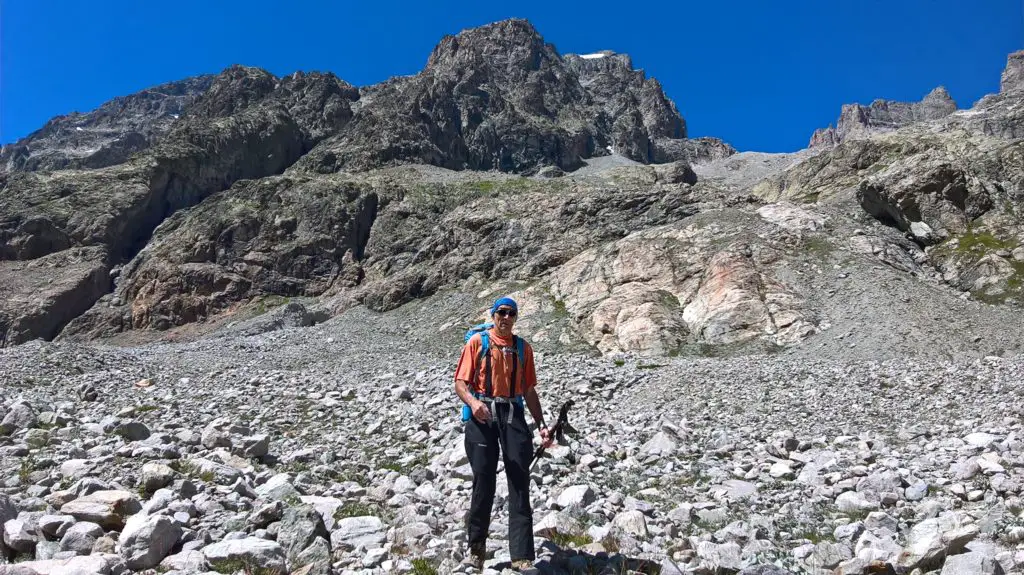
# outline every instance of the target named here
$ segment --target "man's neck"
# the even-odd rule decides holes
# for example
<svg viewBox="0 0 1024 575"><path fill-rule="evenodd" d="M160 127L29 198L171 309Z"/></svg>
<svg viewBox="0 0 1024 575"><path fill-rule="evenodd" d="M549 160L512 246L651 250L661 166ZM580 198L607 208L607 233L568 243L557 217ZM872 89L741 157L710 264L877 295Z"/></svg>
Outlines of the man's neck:
<svg viewBox="0 0 1024 575"><path fill-rule="evenodd" d="M494 326L494 331L496 335L502 338L511 338L513 334L511 330L505 331L504 332L498 328Z"/></svg>

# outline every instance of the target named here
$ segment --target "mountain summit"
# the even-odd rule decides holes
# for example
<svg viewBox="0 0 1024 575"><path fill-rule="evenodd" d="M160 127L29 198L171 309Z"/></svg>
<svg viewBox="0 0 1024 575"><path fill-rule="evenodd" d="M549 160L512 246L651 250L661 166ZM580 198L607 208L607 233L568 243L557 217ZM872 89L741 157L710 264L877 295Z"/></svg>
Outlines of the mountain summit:
<svg viewBox="0 0 1024 575"><path fill-rule="evenodd" d="M399 161L430 164L451 169L492 170L528 174L549 166L568 172L583 166L583 159L615 153L642 163L665 162L682 159L690 148L696 153L705 142L689 145L679 141L686 137L685 123L658 83L631 69L628 58L609 57L605 66L589 64L575 56L562 57L526 20L507 20L443 38L430 55L425 69L416 76L397 78L362 91L363 102L352 124L301 162L318 173L378 167Z"/></svg>

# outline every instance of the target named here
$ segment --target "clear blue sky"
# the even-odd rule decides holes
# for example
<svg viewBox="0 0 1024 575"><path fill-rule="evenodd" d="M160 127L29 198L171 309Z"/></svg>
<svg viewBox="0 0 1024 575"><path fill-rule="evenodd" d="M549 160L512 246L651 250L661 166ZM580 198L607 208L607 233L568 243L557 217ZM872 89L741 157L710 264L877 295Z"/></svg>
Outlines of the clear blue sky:
<svg viewBox="0 0 1024 575"><path fill-rule="evenodd" d="M218 71L234 63L261 67L279 76L298 70L331 71L358 87L420 70L441 35L510 17L526 17L562 53L584 53L607 49L631 54L635 65L660 80L688 123L691 136L719 136L741 150L792 151L805 146L813 130L835 121L844 102L870 103L875 98L918 100L936 85L945 85L960 107L968 107L984 94L997 91L1000 73L1010 52L1024 47L1021 0L749 0L685 2L617 1L442 2L344 1L180 0L169 2L130 0L0 0L0 142L9 143L39 128L53 115L91 110L108 99L171 80Z"/></svg>

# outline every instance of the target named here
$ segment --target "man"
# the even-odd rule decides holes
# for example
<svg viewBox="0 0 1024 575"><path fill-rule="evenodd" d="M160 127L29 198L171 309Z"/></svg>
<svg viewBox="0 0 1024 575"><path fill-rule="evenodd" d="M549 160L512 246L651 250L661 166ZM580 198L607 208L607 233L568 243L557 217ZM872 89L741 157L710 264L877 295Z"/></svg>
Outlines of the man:
<svg viewBox="0 0 1024 575"><path fill-rule="evenodd" d="M531 568L535 558L532 511L529 494L530 481L529 470L533 449L532 435L526 423L523 402L538 426L542 443L551 445L551 434L544 421L540 401L536 391L536 377L532 347L523 340L521 366L517 337L513 335L513 327L517 318L518 306L510 297L496 300L490 311L495 326L487 331L489 353L481 357L485 339L482 333L474 334L463 348L455 376L455 390L459 397L469 408L471 415L465 426L465 449L473 471L472 495L467 522L467 533L470 552L466 562L482 570L495 491L499 450L503 458L508 483L509 535L509 548L514 569Z"/></svg>

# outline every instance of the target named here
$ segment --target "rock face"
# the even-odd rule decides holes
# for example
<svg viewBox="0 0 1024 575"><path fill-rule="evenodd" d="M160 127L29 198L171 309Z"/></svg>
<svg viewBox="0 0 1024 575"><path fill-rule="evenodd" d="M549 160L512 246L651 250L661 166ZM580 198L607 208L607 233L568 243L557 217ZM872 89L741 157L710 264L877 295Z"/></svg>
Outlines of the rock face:
<svg viewBox="0 0 1024 575"><path fill-rule="evenodd" d="M657 140L679 140L687 137L686 125L673 103L665 97L663 90L657 80L646 78L643 72L633 69L632 60L626 55L606 51L600 53L585 55L566 55L565 62L568 68L576 73L580 83L593 97L596 103L603 108L607 118L614 119L611 129L611 149L629 158L647 163L653 161L657 154Z"/></svg>
<svg viewBox="0 0 1024 575"><path fill-rule="evenodd" d="M946 115L914 112L911 116L923 118L894 131L850 139L754 186L754 194L765 199L828 203L853 201L876 220L899 230L924 249L926 258L919 262L931 265L943 281L956 289L990 303L1020 302L1023 269L1013 255L1024 235L1014 213L1021 200L1018 183L1024 180L1024 164L1021 160L1019 138L1024 135L1019 91L1012 87L1020 57L1012 54L1004 76L1006 91L983 98L973 108ZM934 110L945 110L936 104Z"/></svg>
<svg viewBox="0 0 1024 575"><path fill-rule="evenodd" d="M961 112L941 87L917 103L887 102L845 107L837 128L819 138L829 146L787 155L739 153L715 138L687 139L686 123L656 81L615 52L562 56L525 20L507 20L442 38L420 73L358 89L327 73L280 76L236 65L214 76L131 96L94 113L115 130L145 132L145 144L110 162L73 160L54 143L64 127L22 141L30 159L0 172L0 344L59 339L193 337L219 328L252 335L314 325L360 306L384 313L433 294L459 292L467 297L500 289L515 293L534 317L525 323L537 344L649 355L728 353L799 346L826 333L834 323L866 316L869 297L891 298L876 282L878 264L912 282L907 301L964 297L1013 306L1023 295L1024 239L1014 213L1024 175L1017 141L1024 133L1015 81L1019 55L1010 56L1002 91ZM238 471L216 458L200 457L197 464L231 484ZM266 444L230 445L233 456L264 457ZM839 279L854 284L858 305L836 297ZM462 309L447 325L474 320L475 309ZM942 296L926 295L935 281L945 283ZM95 387L82 389L82 397L100 397ZM160 444L137 448L160 455Z"/></svg>
<svg viewBox="0 0 1024 575"><path fill-rule="evenodd" d="M655 160L655 139L680 140L686 137L685 123L656 81L633 69L628 56L609 54L596 58L562 57L525 20L507 20L444 37L430 55L425 69L415 76L396 78L362 91L359 110L349 126L301 161L302 168L318 173L370 168L400 162L413 162L460 170L465 169L533 173L546 165L569 171L582 167L584 159L613 152L646 164Z"/></svg>
<svg viewBox="0 0 1024 575"><path fill-rule="evenodd" d="M127 96L115 98L89 113L74 113L53 118L42 128L14 144L4 146L0 152L0 171L22 171L101 168L126 162L132 154L149 148L172 129L179 118L213 84L214 76L207 75L161 85Z"/></svg>
<svg viewBox="0 0 1024 575"><path fill-rule="evenodd" d="M54 292L37 310L11 306L0 310L0 339L9 345L37 337L49 338L110 289L109 269L136 255L156 227L169 214L194 205L237 180L274 175L291 164L328 132L335 129L351 116L350 102L359 96L355 89L330 75L295 75L279 80L262 71L236 66L210 80L208 88L160 140L129 161L101 169L0 174L4 193L0 202L0 261L0 273L13 276L23 268L48 270L58 284L45 288ZM32 298L37 286L30 276L4 286L6 301ZM85 248L93 251L66 253Z"/></svg>
<svg viewBox="0 0 1024 575"><path fill-rule="evenodd" d="M726 210L708 216L691 218L686 225L674 224L637 233L603 247L589 250L552 272L550 292L555 299L564 303L580 333L587 341L605 353L626 351L665 355L676 352L683 343L730 344L763 337L778 345L800 340L816 330L814 313L804 308L800 297L766 270L784 254L759 243L752 232L764 223L743 213Z"/></svg>
<svg viewBox="0 0 1024 575"><path fill-rule="evenodd" d="M708 162L735 152L725 143L709 138L686 140L686 124L657 81L634 69L628 55L562 56L524 20L508 20L443 38L421 73L358 90L329 74L294 74L279 79L259 69L234 66L217 75L168 84L112 101L92 113L57 118L43 130L4 149L6 170L0 174L0 279L4 278L0 308L0 343L11 346L35 338L52 339L74 321L68 335L93 336L146 327L162 329L203 319L254 298L315 297L362 283L365 244L388 191L388 178L354 178L338 174L413 162L453 169L555 174L580 168L591 159L607 156L635 162ZM188 244L188 250L144 249L152 237ZM391 198L419 187L414 181ZM443 186L428 186L429 196L443 191ZM417 293L408 286L400 302ZM694 182L693 173L676 181ZM101 299L86 318L81 314ZM289 175L272 179L290 166ZM212 220L196 229L193 222Z"/></svg>
<svg viewBox="0 0 1024 575"><path fill-rule="evenodd" d="M1009 55L1007 63L1001 76L1000 87L1000 92L1005 93L1018 90L1024 86L1024 51L1018 51Z"/></svg>
<svg viewBox="0 0 1024 575"><path fill-rule="evenodd" d="M957 106L944 87L936 87L919 102L901 102L879 99L866 106L858 104L850 104L844 105L836 125L815 131L810 140L809 147L832 147L849 139L865 137L874 134L894 130L913 123L942 118L951 114L957 110Z"/></svg>
<svg viewBox="0 0 1024 575"><path fill-rule="evenodd" d="M0 282L7 297L0 304L0 346L17 344L37 338L53 339L66 324L86 311L97 300L110 291L111 283L104 249L95 247L68 249L26 261L0 261Z"/></svg>
<svg viewBox="0 0 1024 575"><path fill-rule="evenodd" d="M69 334L83 328L116 330L151 327L161 329L206 318L242 300L271 293L281 298L299 296L318 296L336 284L356 285L363 277L359 266L378 208L378 196L342 180L331 178L272 178L250 181L209 202L170 218L160 229L158 238L126 268L114 297L130 303L130 315L103 313L102 308L69 326Z"/></svg>

